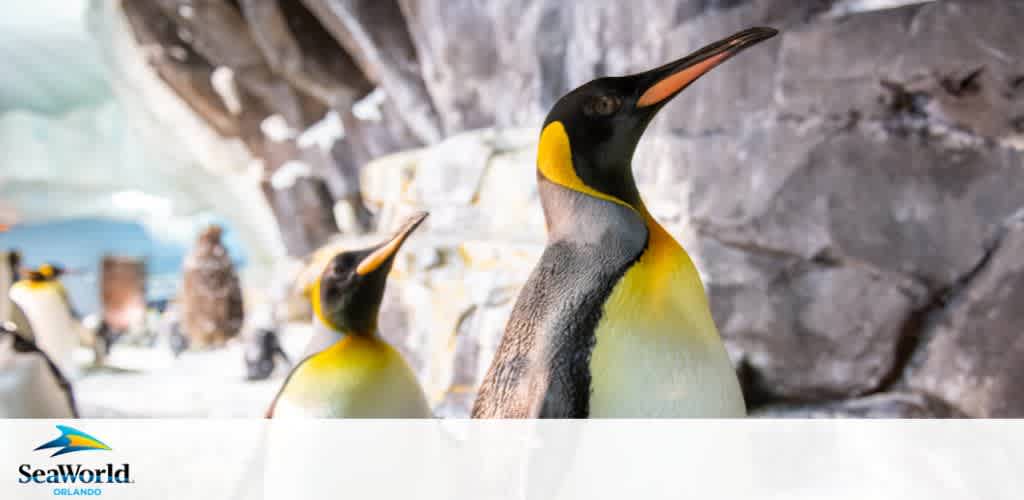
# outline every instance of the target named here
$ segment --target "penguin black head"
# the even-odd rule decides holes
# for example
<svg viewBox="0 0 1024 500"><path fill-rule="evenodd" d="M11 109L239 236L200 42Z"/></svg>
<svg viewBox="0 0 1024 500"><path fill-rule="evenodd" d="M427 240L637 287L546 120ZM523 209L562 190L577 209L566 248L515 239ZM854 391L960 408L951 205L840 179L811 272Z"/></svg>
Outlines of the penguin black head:
<svg viewBox="0 0 1024 500"><path fill-rule="evenodd" d="M65 272L64 268L58 265L47 263L40 265L37 269L24 272L26 278L30 281L35 282L43 282L54 281L64 274Z"/></svg>
<svg viewBox="0 0 1024 500"><path fill-rule="evenodd" d="M394 236L387 241L366 249L342 252L332 257L312 287L311 297L314 313L328 326L338 331L358 335L371 335L376 332L377 318L386 285L386 280L397 252L410 234L421 224L428 214L423 212L411 217Z"/></svg>
<svg viewBox="0 0 1024 500"><path fill-rule="evenodd" d="M538 152L538 173L556 184L636 208L641 201L632 177L631 160L636 146L649 123L664 105L702 75L744 49L774 36L777 30L756 26L709 45L683 58L648 71L628 76L599 78L579 87L562 97L553 107L545 121Z"/></svg>

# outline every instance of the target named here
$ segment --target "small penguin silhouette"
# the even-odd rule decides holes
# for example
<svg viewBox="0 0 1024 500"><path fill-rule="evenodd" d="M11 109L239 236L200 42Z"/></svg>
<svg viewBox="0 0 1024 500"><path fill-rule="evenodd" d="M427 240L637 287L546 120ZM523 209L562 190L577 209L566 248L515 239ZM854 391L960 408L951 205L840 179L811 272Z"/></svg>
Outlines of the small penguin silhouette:
<svg viewBox="0 0 1024 500"><path fill-rule="evenodd" d="M176 359L178 357L189 348L189 339L182 331L180 322L175 322L170 325L168 335L168 340L170 348Z"/></svg>
<svg viewBox="0 0 1024 500"><path fill-rule="evenodd" d="M270 328L260 328L255 330L247 340L244 354L247 371L246 380L251 381L265 380L274 372L278 358L286 364L291 364L291 361L281 346L276 329Z"/></svg>

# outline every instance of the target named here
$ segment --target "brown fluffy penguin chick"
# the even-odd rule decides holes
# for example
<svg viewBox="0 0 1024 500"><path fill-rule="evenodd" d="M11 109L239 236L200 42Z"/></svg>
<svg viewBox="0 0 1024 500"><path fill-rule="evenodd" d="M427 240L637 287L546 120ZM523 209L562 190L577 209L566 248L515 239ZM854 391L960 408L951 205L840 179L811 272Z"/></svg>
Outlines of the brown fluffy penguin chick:
<svg viewBox="0 0 1024 500"><path fill-rule="evenodd" d="M183 329L192 346L201 347L222 345L227 340L237 335L242 327L244 316L241 287L231 259L221 240L222 230L219 226L211 225L202 232L183 266L183 284L180 299Z"/></svg>

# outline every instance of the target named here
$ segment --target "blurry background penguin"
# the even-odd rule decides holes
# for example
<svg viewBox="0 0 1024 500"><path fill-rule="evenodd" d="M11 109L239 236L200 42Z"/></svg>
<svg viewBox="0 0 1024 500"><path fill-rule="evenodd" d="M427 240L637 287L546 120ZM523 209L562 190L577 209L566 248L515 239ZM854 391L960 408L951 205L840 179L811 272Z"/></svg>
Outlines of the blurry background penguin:
<svg viewBox="0 0 1024 500"><path fill-rule="evenodd" d="M392 238L378 245L362 250L343 251L331 256L322 268L325 258L322 253L312 264L320 271L308 290L314 314L315 333L307 350L314 352L298 364L289 375L267 412L267 418L293 417L370 418L429 418L431 413L422 388L413 372L401 354L380 337L377 329L378 315L386 284L395 256L407 238L428 215L424 212L411 217Z"/></svg>
<svg viewBox="0 0 1024 500"><path fill-rule="evenodd" d="M0 418L79 418L70 383L57 366L36 344L19 333L13 322L0 322Z"/></svg>
<svg viewBox="0 0 1024 500"><path fill-rule="evenodd" d="M70 378L76 378L80 371L73 361L73 351L77 345L83 344L91 346L97 354L98 361L102 362L105 346L83 327L77 314L72 307L65 289L59 279L64 272L63 268L54 264L43 264L38 269L22 271L22 278L11 287L10 299L21 308L32 330L32 339L39 348L50 356L63 373Z"/></svg>
<svg viewBox="0 0 1024 500"><path fill-rule="evenodd" d="M245 348L246 380L253 381L265 380L270 377L277 365L277 361L281 361L285 364L289 364L290 360L281 346L276 328L261 327L255 329L248 334L246 339Z"/></svg>
<svg viewBox="0 0 1024 500"><path fill-rule="evenodd" d="M223 345L227 340L236 336L242 327L244 317L242 292L237 274L226 248L221 241L222 229L216 225L210 225L200 234L195 246L184 261L182 293L178 302L182 329L187 337L190 346L199 348Z"/></svg>
<svg viewBox="0 0 1024 500"><path fill-rule="evenodd" d="M189 343L189 338L183 333L181 318L180 306L176 301L167 305L161 317L158 327L159 328L158 337L164 340L176 359L181 353L188 349Z"/></svg>
<svg viewBox="0 0 1024 500"><path fill-rule="evenodd" d="M278 334L279 328L276 319L274 306L269 306L260 313L252 326L244 335L244 359L246 367L246 381L256 381L268 379L276 368L278 361L282 361L284 365L289 365L291 362L280 342Z"/></svg>

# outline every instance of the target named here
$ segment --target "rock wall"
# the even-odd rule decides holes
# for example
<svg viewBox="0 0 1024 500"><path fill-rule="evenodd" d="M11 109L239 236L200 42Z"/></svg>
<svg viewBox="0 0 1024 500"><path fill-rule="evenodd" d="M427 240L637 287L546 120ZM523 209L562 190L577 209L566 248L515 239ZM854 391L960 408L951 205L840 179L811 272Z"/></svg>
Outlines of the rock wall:
<svg viewBox="0 0 1024 500"><path fill-rule="evenodd" d="M764 416L858 416L875 417L1024 416L1013 382L1024 366L1020 302L1024 282L1020 215L1008 215L973 267L954 282L933 290L925 281L850 258L797 254L747 243L722 242L715 233L695 228L690 207L683 205L675 217L661 217L694 256L703 273L715 317L742 378L749 405ZM460 134L434 147L386 157L367 165L363 174L364 198L387 227L397 226L410 212L424 208L432 214L399 260L389 288L382 330L412 360L443 416L466 416L476 387L486 370L518 292L543 248L545 230L534 179L535 130L527 129L488 130ZM665 187L650 183L640 187L651 206L678 206L679 196L657 194ZM941 172L919 177L919 183L944 182ZM692 185L678 184L679 195L693 200ZM833 162L822 168L857 169L856 164ZM928 224L947 225L950 220L937 217ZM1020 189L1007 182L1007 195ZM730 176L716 182L736 182Z"/></svg>
<svg viewBox="0 0 1024 500"><path fill-rule="evenodd" d="M1024 206L1024 51L1017 29L1024 20L1024 4L1010 0L940 1L851 14L845 2L824 0L569 2L554 0L476 2L468 0L304 0L283 9L284 25L249 1L227 3L227 16L254 34L245 58L220 60L196 37L179 40L212 67L227 63L241 79L247 67L265 81L292 89L298 100L267 99L251 81L255 101L305 127L300 110L337 109L347 135L331 147L331 163L313 169L317 176L344 178L345 196L376 214L376 228L387 231L403 213L424 207L433 213L397 267L383 327L416 363L443 415L465 415L518 290L544 243L544 228L534 186L533 153L539 121L558 95L598 75L620 74L652 67L750 25L771 25L783 34L720 67L687 90L662 112L639 147L634 167L642 193L654 213L691 251L704 275L714 313L740 374L751 409L769 415L934 416L1024 416L1024 393L1011 387L1024 366L1020 215ZM347 66L324 71L340 98L325 99L298 78L321 74L312 64L334 53ZM320 41L277 56L292 44L260 42L287 25L297 37L300 19ZM196 14L189 1L159 1L175 22ZM433 142L439 137L449 138L431 147L384 158L360 168L365 158ZM268 144L257 132L248 143ZM374 113L358 112L369 101ZM202 18L189 24L202 32Z"/></svg>
<svg viewBox="0 0 1024 500"><path fill-rule="evenodd" d="M668 108L640 147L635 167L646 201L696 258L704 274L715 316L742 378L750 406L765 416L947 416L1024 417L1024 394L1012 388L1024 367L1024 314L1020 216L1024 207L1024 154L1015 120L1024 115L1024 94L1018 96L1024 54L1010 26L1024 17L1019 4L945 2L794 24L776 42L743 55L693 87ZM364 197L383 213L425 207L433 212L425 239L443 237L450 243L430 243L429 261L396 282L411 345L435 391L449 384L442 410L461 416L497 342L516 291L542 246L544 230L533 179L534 129L502 130L459 135L433 148L375 162L364 171ZM704 15L725 23L719 34L769 20L751 6Z"/></svg>

